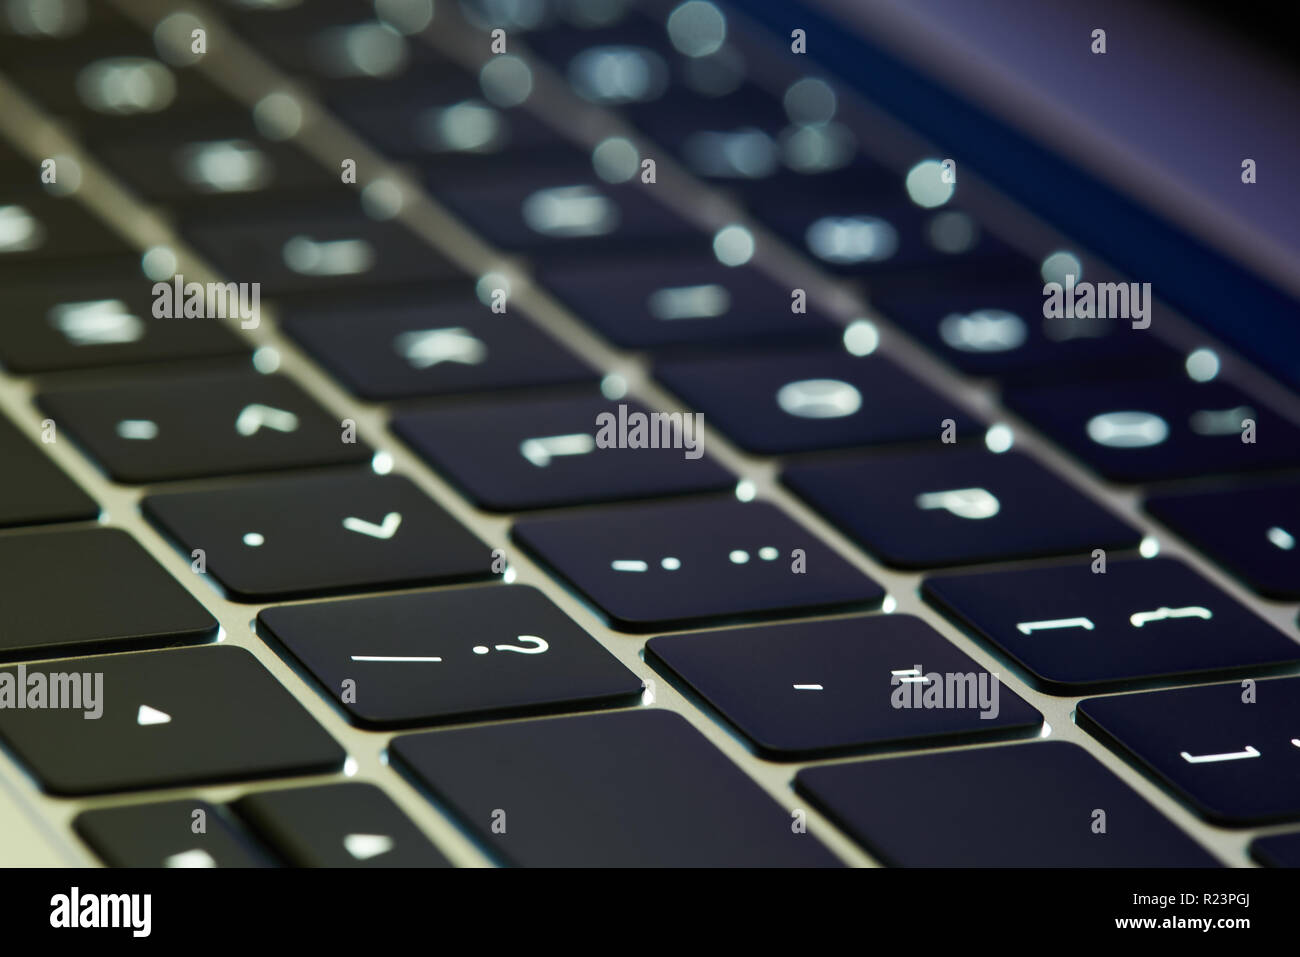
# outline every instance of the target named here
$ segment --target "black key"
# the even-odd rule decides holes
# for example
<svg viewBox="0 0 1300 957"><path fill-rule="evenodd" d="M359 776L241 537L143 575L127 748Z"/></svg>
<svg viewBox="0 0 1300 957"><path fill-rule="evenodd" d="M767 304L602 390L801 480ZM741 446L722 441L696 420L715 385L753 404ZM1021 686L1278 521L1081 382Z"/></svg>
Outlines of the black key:
<svg viewBox="0 0 1300 957"><path fill-rule="evenodd" d="M1300 818L1300 709L1300 677L1274 680L1201 686L1083 700L1077 705L1076 720L1083 728L1125 753L1194 807L1202 817L1224 826L1245 826Z"/></svg>
<svg viewBox="0 0 1300 957"><path fill-rule="evenodd" d="M0 510L0 527L16 525L95 519L99 513L99 505L87 495L57 466L4 417L0 415Z"/></svg>
<svg viewBox="0 0 1300 957"><path fill-rule="evenodd" d="M841 333L839 327L815 310L803 313L792 312L792 291L751 267L727 268L708 255L692 258L647 256L640 254L623 261L597 263L577 262L541 269L541 283L569 305L577 315L617 345L631 349L705 345L724 346L740 342L783 343L795 340L836 341Z"/></svg>
<svg viewBox="0 0 1300 957"><path fill-rule="evenodd" d="M111 646L112 650L208 641L217 635L218 622L126 533L117 529L97 528L82 530L41 531L0 536L0 606L5 610L0 625L0 656L11 659L82 653Z"/></svg>
<svg viewBox="0 0 1300 957"><path fill-rule="evenodd" d="M840 349L692 358L662 362L655 370L658 378L746 450L761 454L778 454L850 446L926 440L938 441L949 418L959 434L975 433L979 426L953 402L932 391L888 359L878 356L855 357Z"/></svg>
<svg viewBox="0 0 1300 957"><path fill-rule="evenodd" d="M126 384L98 387L77 387L47 391L38 396L38 402L56 424L89 450L116 482L137 483L363 461L373 452L361 442L344 442L345 428L289 379L250 372L190 374L184 377L142 378Z"/></svg>
<svg viewBox="0 0 1300 957"><path fill-rule="evenodd" d="M871 301L881 312L918 336L957 368L969 374L1014 381L1070 382L1080 377L1102 379L1176 374L1183 368L1183 356L1143 329L1134 329L1126 320L1044 318L1040 278L1027 269L1023 275L995 285L972 283L963 288L938 291L931 286L920 288L872 288Z"/></svg>
<svg viewBox="0 0 1300 957"><path fill-rule="evenodd" d="M197 358L223 359L248 355L249 348L231 327L245 320L234 314L226 321L216 319L156 318L153 313L153 282L136 273L136 279L123 278L87 283L13 287L6 292L5 337L0 343L0 363L17 374Z"/></svg>
<svg viewBox="0 0 1300 957"><path fill-rule="evenodd" d="M232 807L270 845L278 850L292 865L310 867L447 867L451 864L396 805L378 787L357 781L330 785L258 792L242 797Z"/></svg>
<svg viewBox="0 0 1300 957"><path fill-rule="evenodd" d="M248 601L373 588L392 588L486 577L490 574L490 549L405 477L353 472L294 478L277 478L215 490L150 495L142 502L145 513L188 553L201 548L207 569L235 600Z"/></svg>
<svg viewBox="0 0 1300 957"><path fill-rule="evenodd" d="M702 443L693 449L672 447L668 442L699 441L692 414L674 413L676 419L638 419L651 413L638 403L615 403L598 396L473 404L400 416L394 422L394 430L436 468L456 482L478 506L497 512L696 492L719 491L735 485L735 477L702 454ZM648 443L651 422L668 424L653 429L657 447L621 448L599 444L607 426L616 428L620 419L629 423L646 422Z"/></svg>
<svg viewBox="0 0 1300 957"><path fill-rule="evenodd" d="M1042 715L922 621L907 615L884 615L692 633L652 638L646 645L646 661L677 676L739 729L764 757L782 760L876 747L911 747L978 738L1028 735L1041 727Z"/></svg>
<svg viewBox="0 0 1300 957"><path fill-rule="evenodd" d="M288 332L357 394L365 398L390 399L596 382L598 372L518 313L497 314L475 299L393 303L378 307L361 301L346 309L326 307L295 311L285 326Z"/></svg>
<svg viewBox="0 0 1300 957"><path fill-rule="evenodd" d="M1009 406L1108 479L1134 483L1203 476L1300 465L1300 429L1234 387L1222 382L1198 383L1182 378L1088 385L1083 383L1008 390L1004 397ZM1246 420L1254 422L1253 432L1247 432Z"/></svg>
<svg viewBox="0 0 1300 957"><path fill-rule="evenodd" d="M1141 534L1027 457L1013 452L995 454L979 449L946 448L938 451L885 452L854 456L822 464L792 465L783 474L783 482L888 564L905 568L917 568L1136 547Z"/></svg>
<svg viewBox="0 0 1300 957"><path fill-rule="evenodd" d="M227 820L222 810L203 801L182 799L163 803L126 805L82 812L74 821L76 831L105 863L113 867L157 868L262 867L271 863L266 854Z"/></svg>
<svg viewBox="0 0 1300 957"><path fill-rule="evenodd" d="M796 776L796 786L885 864L913 867L1216 867L1216 860L1078 746L1064 742L1048 742L975 749L804 769Z"/></svg>
<svg viewBox="0 0 1300 957"><path fill-rule="evenodd" d="M787 614L872 605L884 598L884 590L771 504L715 499L680 503L635 505L591 510L576 515L522 520L514 525L513 537L550 565L607 615L615 627L629 631L645 631L710 620L780 613Z"/></svg>
<svg viewBox="0 0 1300 957"><path fill-rule="evenodd" d="M1053 693L1066 694L1108 689L1122 683L1259 671L1300 661L1300 646L1187 567L1172 559L1111 560L1104 573L1094 573L1095 562L931 578L922 585L926 598L958 622L1014 660L1037 685Z"/></svg>
<svg viewBox="0 0 1300 957"><path fill-rule="evenodd" d="M372 726L399 726L630 703L642 690L642 682L534 588L517 586L457 589L266 609L258 616L259 633L277 640L312 674L331 698L336 699L357 723Z"/></svg>
<svg viewBox="0 0 1300 957"><path fill-rule="evenodd" d="M1274 867L1300 868L1300 831L1257 838L1251 844L1249 849L1252 856L1256 861L1264 865Z"/></svg>
<svg viewBox="0 0 1300 957"><path fill-rule="evenodd" d="M464 276L459 268L424 243L406 227L393 220L375 220L364 213L356 196L335 191L297 196L269 204L257 196L249 198L254 205L231 204L231 213L223 217L207 212L183 224L183 232L196 248L234 281L260 281L262 296L301 292L317 292L401 281L443 281Z"/></svg>
<svg viewBox="0 0 1300 957"><path fill-rule="evenodd" d="M102 674L102 716L86 721L81 709L0 709L0 735L51 794L72 795L337 771L342 765L346 754L250 653L233 647L209 647L84 658L65 666L79 674ZM65 670L50 664L49 672Z"/></svg>
<svg viewBox="0 0 1300 957"><path fill-rule="evenodd" d="M836 866L838 862L810 833L794 833L789 815L678 715L658 709L498 724L397 737L390 752L480 837L487 849L512 865L538 867L603 867Z"/></svg>
<svg viewBox="0 0 1300 957"><path fill-rule="evenodd" d="M130 247L115 233L72 198L58 198L36 187L24 185L20 187L0 187L0 274L11 280L31 279L30 271L33 266L45 266L50 271L62 269L61 281L66 281L74 268L70 263L77 260L133 258ZM33 166L30 182L35 183L39 175L39 167ZM75 275L83 274L76 268Z"/></svg>
<svg viewBox="0 0 1300 957"><path fill-rule="evenodd" d="M1300 598L1300 483L1294 480L1283 482L1258 482L1225 488L1153 496L1145 501L1146 510L1237 576L1257 592L1273 599L1292 600Z"/></svg>

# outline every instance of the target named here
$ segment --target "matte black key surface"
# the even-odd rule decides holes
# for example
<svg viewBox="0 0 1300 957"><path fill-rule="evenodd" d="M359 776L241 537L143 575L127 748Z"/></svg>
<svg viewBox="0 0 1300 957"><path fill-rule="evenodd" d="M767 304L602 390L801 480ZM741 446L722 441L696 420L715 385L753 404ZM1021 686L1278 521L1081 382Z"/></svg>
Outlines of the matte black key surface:
<svg viewBox="0 0 1300 957"><path fill-rule="evenodd" d="M0 415L0 487L0 527L18 525L95 519L99 513L99 505L81 490L37 445L26 437L5 416Z"/></svg>
<svg viewBox="0 0 1300 957"><path fill-rule="evenodd" d="M890 565L906 568L928 567L1137 547L1141 534L1029 458L1014 452L995 454L979 449L946 447L941 450L884 452L858 455L820 464L790 465L782 475L784 483Z"/></svg>
<svg viewBox="0 0 1300 957"><path fill-rule="evenodd" d="M917 867L1217 867L1217 861L1076 744L1048 741L809 768L798 773L795 786L887 865Z"/></svg>
<svg viewBox="0 0 1300 957"><path fill-rule="evenodd" d="M248 601L372 588L390 588L488 577L491 564L490 549L404 476L381 476L361 471L296 478L278 478L209 491L181 492L148 496L143 503L144 512L190 554L201 548L208 573L214 576L235 600Z"/></svg>
<svg viewBox="0 0 1300 957"><path fill-rule="evenodd" d="M373 453L363 442L343 442L344 427L290 380L277 376L248 372L190 374L183 377L142 377L123 384L99 387L75 387L43 392L36 400L63 432L81 443L117 482L137 483L364 461Z"/></svg>
<svg viewBox="0 0 1300 957"><path fill-rule="evenodd" d="M289 197L272 204L253 196L249 202L234 204L224 218L215 213L192 217L182 228L194 247L233 280L260 282L262 296L301 292L314 292L402 281L443 281L463 276L461 271L403 225L393 220L378 221L367 216L354 195L340 191L354 188L339 185L335 191Z"/></svg>
<svg viewBox="0 0 1300 957"><path fill-rule="evenodd" d="M715 358L690 358L660 362L655 375L710 422L748 451L769 455L850 446L929 440L937 443L949 418L955 425L958 435L981 435L980 427L953 402L927 388L893 362L880 356L854 357L840 348L752 355L723 354Z"/></svg>
<svg viewBox="0 0 1300 957"><path fill-rule="evenodd" d="M725 267L708 254L692 258L637 255L618 262L574 262L541 269L541 283L570 306L578 316L616 344L628 348L661 348L689 345L721 346L743 342L781 343L806 339L833 342L840 338L840 328L810 305L808 312L793 313L791 289L776 282L752 267Z"/></svg>
<svg viewBox="0 0 1300 957"><path fill-rule="evenodd" d="M811 533L770 504L722 498L679 503L636 505L585 510L581 514L524 520L514 524L513 537L550 565L599 608L622 630L645 631L673 625L778 613L787 614L872 605L884 597L883 588L848 564Z"/></svg>
<svg viewBox="0 0 1300 957"><path fill-rule="evenodd" d="M498 314L474 298L378 305L362 301L347 309L325 307L295 310L286 325L287 331L355 393L366 398L389 399L596 382L598 372L518 312Z"/></svg>
<svg viewBox="0 0 1300 957"><path fill-rule="evenodd" d="M1040 686L1059 695L1106 689L1127 682L1251 672L1300 661L1300 646L1179 561L1162 559L1109 560L1105 573L1094 573L1095 562L930 578L922 584L925 598L1013 660Z"/></svg>
<svg viewBox="0 0 1300 957"><path fill-rule="evenodd" d="M13 286L5 292L5 335L0 344L0 363L13 372L26 373L202 358L229 359L249 354L249 348L235 330L241 319L236 315L228 319L158 318L153 315L154 283L136 271L133 278L124 277L93 282Z"/></svg>
<svg viewBox="0 0 1300 957"><path fill-rule="evenodd" d="M47 265L50 270L63 269L61 279L67 281L71 261L122 256L129 257L132 251L124 240L72 198L57 198L34 185L39 175L39 167L34 165L31 176L32 185L0 186L0 224L5 229L0 244L0 274L9 279L29 278L29 270L34 266Z"/></svg>
<svg viewBox="0 0 1300 957"><path fill-rule="evenodd" d="M14 659L175 644L205 642L217 634L218 622L126 532L116 529L94 528L83 530L35 531L0 535L0 658Z"/></svg>
<svg viewBox="0 0 1300 957"><path fill-rule="evenodd" d="M102 673L102 716L86 721L82 709L0 709L0 735L49 793L75 795L336 771L342 766L346 754L252 655L239 648L213 646L86 658L39 666L44 672Z"/></svg>
<svg viewBox="0 0 1300 957"><path fill-rule="evenodd" d="M489 586L270 608L259 613L259 632L284 646L357 723L373 726L397 726L629 703L642 691L642 682L538 591L525 586L497 587ZM340 693L348 680L350 695Z"/></svg>
<svg viewBox="0 0 1300 957"><path fill-rule="evenodd" d="M1083 700L1077 705L1076 720L1082 727L1128 755L1192 805L1200 815L1219 825L1242 826L1300 819L1300 746L1295 743L1300 725L1300 677L1264 681L1209 685Z"/></svg>
<svg viewBox="0 0 1300 957"><path fill-rule="evenodd" d="M273 863L264 851L244 833L228 821L223 810L197 798L159 803L129 805L85 811L74 820L75 830L107 865L116 867L157 868L263 867Z"/></svg>
<svg viewBox="0 0 1300 957"><path fill-rule="evenodd" d="M1259 863L1273 867L1300 868L1300 831L1257 838L1251 844L1249 848L1252 857Z"/></svg>
<svg viewBox="0 0 1300 957"><path fill-rule="evenodd" d="M1036 710L917 617L903 615L884 615L699 632L653 638L646 644L646 660L661 671L674 674L736 726L765 758L787 759L873 747L911 747L991 737L1034 734L1043 719Z"/></svg>
<svg viewBox="0 0 1300 957"><path fill-rule="evenodd" d="M510 864L536 867L659 867L838 866L838 862L811 833L793 833L790 816L679 715L657 709L499 724L397 737L391 744L392 755L479 836L484 848Z"/></svg>
<svg viewBox="0 0 1300 957"><path fill-rule="evenodd" d="M294 865L308 867L448 867L450 863L383 791L373 785L355 781L330 785L256 792L240 799L232 807L269 844Z"/></svg>
<svg viewBox="0 0 1300 957"><path fill-rule="evenodd" d="M485 403L404 415L397 418L393 428L433 466L456 482L477 505L496 512L721 490L734 486L736 478L703 454L702 444L692 450L663 444L665 427L670 441L684 437L699 442L693 419L637 419L651 413L638 403L614 402L598 396ZM669 423L653 428L657 448L622 448L603 446L598 441L606 429L620 422L643 422L649 443L649 423Z"/></svg>
<svg viewBox="0 0 1300 957"><path fill-rule="evenodd" d="M1008 405L1102 475L1115 481L1135 483L1289 467L1300 465L1300 429L1231 385L1216 381L1198 383L1185 378L1139 380L1125 383L1072 384L1007 390L1004 397ZM1253 421L1253 441L1243 441L1249 427L1245 421Z"/></svg>
<svg viewBox="0 0 1300 957"><path fill-rule="evenodd" d="M1274 599L1293 600L1300 598L1300 481L1249 482L1227 488L1158 495L1145 500L1146 510L1261 594Z"/></svg>

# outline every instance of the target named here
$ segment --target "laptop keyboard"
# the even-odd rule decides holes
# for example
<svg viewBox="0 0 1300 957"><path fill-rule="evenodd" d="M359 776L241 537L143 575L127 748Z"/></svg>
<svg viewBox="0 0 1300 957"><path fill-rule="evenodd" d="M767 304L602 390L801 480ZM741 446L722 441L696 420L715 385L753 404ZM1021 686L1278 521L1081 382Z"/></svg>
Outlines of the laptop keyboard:
<svg viewBox="0 0 1300 957"><path fill-rule="evenodd" d="M124 866L765 865L1238 865L1294 862L1300 717L1296 607L1300 429L1253 373L1185 319L1155 306L1149 331L1122 320L1039 320L1043 280L1115 275L1064 240L1052 246L966 171L968 197L945 177L944 159L720 3L674 19L672 1L430 2L214 0L181 14L160 3L50 1L38 28L8 5L0 24L0 677L36 669L102 676L102 710L0 707L0 741L33 811L57 823L70 861ZM219 319L186 282L231 284ZM634 422L671 411L677 424L636 438Z"/></svg>

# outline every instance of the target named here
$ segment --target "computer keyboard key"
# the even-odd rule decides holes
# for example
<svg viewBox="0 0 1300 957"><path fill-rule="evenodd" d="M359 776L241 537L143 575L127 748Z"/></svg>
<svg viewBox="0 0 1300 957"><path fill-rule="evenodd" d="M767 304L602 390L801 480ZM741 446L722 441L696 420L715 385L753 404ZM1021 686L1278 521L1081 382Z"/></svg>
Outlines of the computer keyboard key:
<svg viewBox="0 0 1300 957"><path fill-rule="evenodd" d="M885 591L772 504L718 498L676 503L632 505L585 510L581 513L521 520L514 525L513 538L543 560L607 615L616 628L627 631L647 631L714 620L864 607L881 602Z"/></svg>
<svg viewBox="0 0 1300 957"><path fill-rule="evenodd" d="M1006 686L918 618L905 615L880 615L658 636L646 642L646 660L659 671L675 676L732 723L765 758L786 760L871 748L903 748L1035 734L1042 724L1042 716Z"/></svg>
<svg viewBox="0 0 1300 957"><path fill-rule="evenodd" d="M292 865L306 867L449 867L450 863L384 792L371 783L347 782L329 785L254 792L238 800L232 807L270 847L275 849Z"/></svg>
<svg viewBox="0 0 1300 957"><path fill-rule="evenodd" d="M497 314L476 299L431 300L377 305L367 300L348 306L292 309L285 330L359 396L380 400L592 383L599 379L598 372L518 312Z"/></svg>
<svg viewBox="0 0 1300 957"><path fill-rule="evenodd" d="M412 725L634 703L643 686L637 678L537 590L523 586L499 587L485 586L263 609L258 620L259 633L283 646L358 723L375 727ZM350 695L340 694L347 681Z"/></svg>
<svg viewBox="0 0 1300 957"><path fill-rule="evenodd" d="M120 236L73 199L56 197L33 186L14 187L0 184L0 274L8 282L30 280L33 267L45 267L52 281L56 275L65 282L73 270L81 276L80 263L129 256L132 250ZM30 182L36 183L39 167L33 165Z"/></svg>
<svg viewBox="0 0 1300 957"><path fill-rule="evenodd" d="M392 428L438 471L451 478L477 506L494 511L509 511L722 490L735 486L736 477L703 455L702 443L691 449L671 447L674 436L697 443L699 435L692 413L673 413L673 419L650 419L651 411L637 403L592 396L582 397L485 402L398 416ZM653 423L653 448L623 448L599 444L607 428L616 428L620 421Z"/></svg>
<svg viewBox="0 0 1300 957"><path fill-rule="evenodd" d="M338 771L346 754L252 654L238 648L211 646L85 658L40 666L44 672L102 675L102 715L87 721L81 709L0 709L0 736L48 792L60 795L79 795Z"/></svg>
<svg viewBox="0 0 1300 957"><path fill-rule="evenodd" d="M1271 867L1300 868L1300 831L1256 838L1249 847L1250 854L1258 863Z"/></svg>
<svg viewBox="0 0 1300 957"><path fill-rule="evenodd" d="M379 476L361 470L296 478L280 477L220 489L151 495L143 500L143 512L190 555L201 549L206 569L235 600L246 601L467 580L491 575L491 550L408 479L400 476Z"/></svg>
<svg viewBox="0 0 1300 957"><path fill-rule="evenodd" d="M1300 677L1245 681L1086 699L1077 704L1076 723L1137 763L1190 804L1203 817L1221 826L1247 826L1300 818L1300 739Z"/></svg>
<svg viewBox="0 0 1300 957"><path fill-rule="evenodd" d="M930 390L892 361L880 356L853 356L840 348L760 354L733 354L665 360L656 366L656 376L709 422L748 451L761 454L783 454L849 446L930 441L937 444L950 421L958 438L971 437L982 443L983 429L953 402Z"/></svg>
<svg viewBox="0 0 1300 957"><path fill-rule="evenodd" d="M238 868L271 866L273 862L267 854L227 819L224 810L198 799L180 800L157 803L128 805L84 811L75 818L73 826L79 835L107 865L115 867L148 868Z"/></svg>
<svg viewBox="0 0 1300 957"><path fill-rule="evenodd" d="M359 441L343 441L349 434L340 419L328 414L292 381L281 376L242 372L194 372L184 376L139 377L127 383L99 386L72 386L40 393L36 401L64 433L83 445L115 481L134 484L290 468L361 462L369 459L373 451Z"/></svg>
<svg viewBox="0 0 1300 957"><path fill-rule="evenodd" d="M1296 548L1300 530L1300 482L1292 481L1260 481L1201 491L1174 492L1152 496L1145 501L1146 510L1262 595L1279 600L1300 600L1300 548Z"/></svg>
<svg viewBox="0 0 1300 957"><path fill-rule="evenodd" d="M5 416L0 415L0 487L0 527L66 521L93 520L99 513L99 505L81 490L37 445L26 437Z"/></svg>
<svg viewBox="0 0 1300 957"><path fill-rule="evenodd" d="M1300 429L1233 386L1217 381L1198 383L1184 377L1093 384L1077 383L1008 390L1003 397L1009 406L1103 476L1116 482L1139 483L1300 466Z"/></svg>
<svg viewBox="0 0 1300 957"><path fill-rule="evenodd" d="M1141 537L1139 532L1024 455L949 446L935 451L891 451L847 456L830 462L788 465L782 477L786 485L889 565L905 568L923 568L1137 547Z"/></svg>
<svg viewBox="0 0 1300 957"><path fill-rule="evenodd" d="M210 641L218 633L218 622L128 534L120 529L99 528L32 531L0 535L0 659L17 659Z"/></svg>
<svg viewBox="0 0 1300 957"><path fill-rule="evenodd" d="M838 862L811 833L795 833L791 816L679 715L653 709L488 725L397 737L389 749L393 757L478 836L485 849L510 865L536 867L659 867L838 866Z"/></svg>
<svg viewBox="0 0 1300 957"><path fill-rule="evenodd" d="M1128 683L1255 673L1300 662L1300 646L1176 559L1110 559L1103 574L1095 572L1096 560L1045 567L928 578L923 584L923 595L944 613L1013 660L1039 686L1057 695L1106 690Z"/></svg>
<svg viewBox="0 0 1300 957"><path fill-rule="evenodd" d="M796 775L796 787L886 865L907 867L1218 867L1215 859L1077 745L1056 740L808 768Z"/></svg>
<svg viewBox="0 0 1300 957"><path fill-rule="evenodd" d="M799 303L792 291L751 267L725 267L712 257L650 256L639 254L620 261L562 263L540 269L540 283L571 307L575 314L614 343L625 348L728 347L739 343L773 345L808 340L832 343L840 340L842 329L805 302L806 312L795 313L791 306Z"/></svg>

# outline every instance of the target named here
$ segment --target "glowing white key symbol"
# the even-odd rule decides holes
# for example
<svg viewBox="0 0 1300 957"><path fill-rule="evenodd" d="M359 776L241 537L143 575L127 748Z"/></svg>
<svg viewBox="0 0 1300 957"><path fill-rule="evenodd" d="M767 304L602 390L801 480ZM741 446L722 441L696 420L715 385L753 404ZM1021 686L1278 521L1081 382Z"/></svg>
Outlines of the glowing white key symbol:
<svg viewBox="0 0 1300 957"><path fill-rule="evenodd" d="M596 446L592 435L584 433L578 433L525 439L520 445L519 449L522 456L535 466L540 468L548 466L554 457L562 456L583 455L592 452Z"/></svg>
<svg viewBox="0 0 1300 957"><path fill-rule="evenodd" d="M1023 344L1027 336L1027 325L1018 315L1004 310L992 309L978 309L967 314L951 313L941 320L938 327L939 336L950 347L967 353L990 353L1014 350Z"/></svg>
<svg viewBox="0 0 1300 957"><path fill-rule="evenodd" d="M352 275L368 271L374 264L376 256L373 246L364 239L343 239L319 242L305 236L296 236L286 241L282 249L282 258L287 267L300 275L317 276Z"/></svg>
<svg viewBox="0 0 1300 957"><path fill-rule="evenodd" d="M888 259L896 252L899 242L898 232L892 224L877 217L859 215L855 216L828 216L817 219L806 229L805 242L810 251L819 258L827 262L847 264Z"/></svg>
<svg viewBox="0 0 1300 957"><path fill-rule="evenodd" d="M382 525L378 525L350 516L343 519L342 524L345 529L357 533L384 540L391 539L401 525L402 517L399 512L390 512L385 515Z"/></svg>
<svg viewBox="0 0 1300 957"><path fill-rule="evenodd" d="M820 691L824 690L824 686L820 684L794 684L792 689L803 691Z"/></svg>
<svg viewBox="0 0 1300 957"><path fill-rule="evenodd" d="M1193 413L1188 420L1192 430L1201 435L1211 436L1218 435L1232 435L1240 433L1243 427L1243 419L1255 417L1255 411L1247 405L1221 410L1203 410Z"/></svg>
<svg viewBox="0 0 1300 957"><path fill-rule="evenodd" d="M1262 755L1254 746L1246 746L1242 751L1207 755L1193 755L1185 751L1179 753L1186 762L1193 764L1206 763L1214 763L1234 760L1256 758Z"/></svg>
<svg viewBox="0 0 1300 957"><path fill-rule="evenodd" d="M442 661L442 657L432 656L391 656L369 655L352 655L349 660L361 662L406 663L438 663Z"/></svg>
<svg viewBox="0 0 1300 957"><path fill-rule="evenodd" d="M207 851L200 849L193 849L168 856L163 862L163 868L217 868L217 862Z"/></svg>
<svg viewBox="0 0 1300 957"><path fill-rule="evenodd" d="M172 719L172 715L146 705L140 705L137 714L137 724L143 726L157 725L170 723Z"/></svg>
<svg viewBox="0 0 1300 957"><path fill-rule="evenodd" d="M1086 431L1090 439L1100 445L1113 448L1142 448L1155 446L1165 441L1169 433L1169 427L1163 418L1152 413L1137 411L1118 411L1096 415L1087 422Z"/></svg>
<svg viewBox="0 0 1300 957"><path fill-rule="evenodd" d="M257 403L244 406L236 419L235 428L240 435L247 437L253 436L264 427L288 434L297 430L299 423L298 417L294 413Z"/></svg>
<svg viewBox="0 0 1300 957"><path fill-rule="evenodd" d="M536 232L544 235L564 237L585 237L602 235L612 232L618 227L621 217L619 207L611 200L590 186L577 185L538 190L526 198L522 205L522 214L527 225Z"/></svg>
<svg viewBox="0 0 1300 957"><path fill-rule="evenodd" d="M1294 549L1296 544L1296 539L1289 532L1282 528L1277 526L1269 528L1266 534L1269 542L1278 548L1287 551Z"/></svg>
<svg viewBox="0 0 1300 957"><path fill-rule="evenodd" d="M90 301L63 303L50 309L48 317L50 323L74 346L126 343L137 341L144 335L144 322L129 311L127 305L120 300L95 300Z"/></svg>
<svg viewBox="0 0 1300 957"><path fill-rule="evenodd" d="M17 205L0 205L0 253L17 252L25 251L39 247L45 236L45 228L25 208Z"/></svg>
<svg viewBox="0 0 1300 957"><path fill-rule="evenodd" d="M924 493L917 496L915 502L918 508L925 510L943 509L959 517L975 520L991 518L1000 512L1000 503L996 496L985 489L976 487Z"/></svg>
<svg viewBox="0 0 1300 957"><path fill-rule="evenodd" d="M719 284L704 284L692 286L663 288L650 295L647 301L648 311L658 319L667 321L685 319L713 318L727 313L730 308L731 298L727 289Z"/></svg>
<svg viewBox="0 0 1300 957"><path fill-rule="evenodd" d="M463 327L413 331L401 334L394 341L395 350L417 369L425 369L447 362L469 365L481 364L487 357L487 346Z"/></svg>
<svg viewBox="0 0 1300 957"><path fill-rule="evenodd" d="M1212 619L1212 611L1200 606L1188 606L1177 608L1162 607L1152 611L1135 613L1129 617L1133 627L1140 628L1149 623L1170 619L1177 619L1191 617L1207 620Z"/></svg>
<svg viewBox="0 0 1300 957"><path fill-rule="evenodd" d="M386 835L360 834L353 833L345 836L343 842L345 848L351 856L358 860L367 860L389 852L395 845L394 839Z"/></svg>
<svg viewBox="0 0 1300 957"><path fill-rule="evenodd" d="M613 570L621 572L633 572L637 573L649 571L649 564L644 560L615 560L610 563ZM681 566L681 562L677 557L668 556L661 559L660 565L664 570L673 571L678 570Z"/></svg>
<svg viewBox="0 0 1300 957"><path fill-rule="evenodd" d="M909 669L897 670L891 670L891 677L898 679L898 683L927 683L931 680L923 674L920 664Z"/></svg>
<svg viewBox="0 0 1300 957"><path fill-rule="evenodd" d="M1023 634L1028 635L1037 630L1044 630L1079 627L1088 630L1092 630L1096 627L1091 620L1085 617L1075 617L1060 619L1017 623L1016 628Z"/></svg>
<svg viewBox="0 0 1300 957"><path fill-rule="evenodd" d="M776 395L778 406L789 415L803 418L820 419L847 417L857 412L862 404L861 394L857 388L849 383L833 379L811 379L790 382L779 389Z"/></svg>
<svg viewBox="0 0 1300 957"><path fill-rule="evenodd" d="M154 439L159 434L159 429L156 423L151 420L143 419L128 419L117 422L116 431L120 438L136 441L146 441Z"/></svg>

